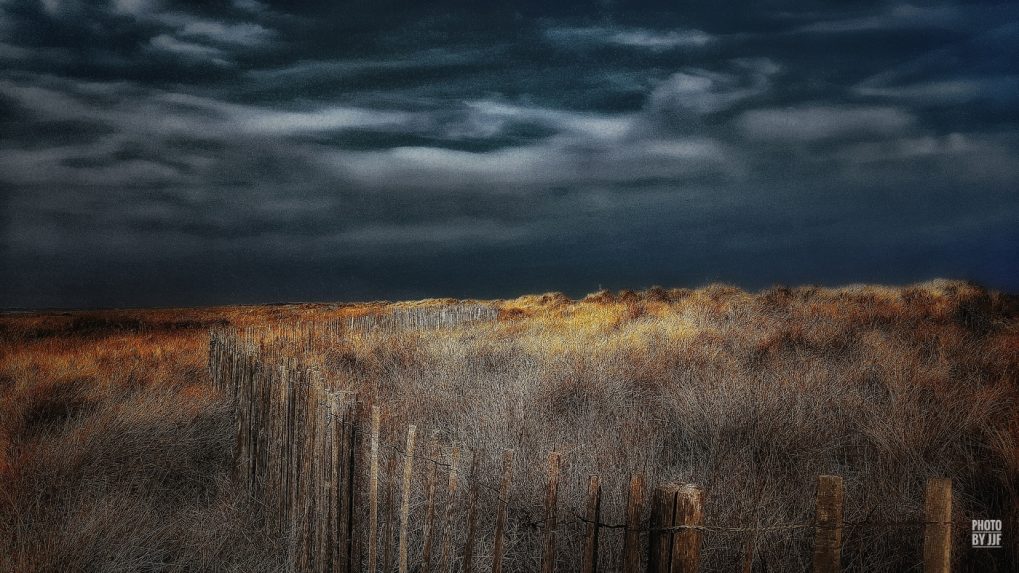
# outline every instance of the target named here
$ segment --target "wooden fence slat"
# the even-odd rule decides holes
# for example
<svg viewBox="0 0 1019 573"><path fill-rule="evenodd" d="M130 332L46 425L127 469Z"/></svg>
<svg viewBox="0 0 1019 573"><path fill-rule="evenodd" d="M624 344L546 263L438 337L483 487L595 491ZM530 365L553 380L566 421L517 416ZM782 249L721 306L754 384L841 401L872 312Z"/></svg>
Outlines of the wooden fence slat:
<svg viewBox="0 0 1019 573"><path fill-rule="evenodd" d="M550 452L548 460L548 481L545 500L544 538L541 565L541 573L554 573L556 569L556 540L558 509L557 505L558 485L560 475L561 455L557 452Z"/></svg>
<svg viewBox="0 0 1019 573"><path fill-rule="evenodd" d="M458 484L457 477L457 467L460 455L460 448L455 446L451 448L449 459L449 465L450 465L444 528L442 542L442 571L449 573L452 569L453 562L452 555L452 522L454 514L457 488Z"/></svg>
<svg viewBox="0 0 1019 573"><path fill-rule="evenodd" d="M409 510L412 480L412 474L416 433L416 426L411 424L408 428L406 444L406 454L403 474L402 497L400 516L399 551L399 573L408 573L408 530Z"/></svg>
<svg viewBox="0 0 1019 573"><path fill-rule="evenodd" d="M688 526L688 528L675 530L673 534L672 561L672 573L694 573L699 569L702 532L699 528L703 522L702 492L697 486L688 484L682 487L677 493L675 515L673 522L673 526Z"/></svg>
<svg viewBox="0 0 1019 573"><path fill-rule="evenodd" d="M305 378L307 390L302 400L305 404L305 419L302 447L301 493L299 497L303 500L303 514L300 521L302 534L298 546L300 553L299 570L312 572L315 560L316 536L315 519L316 513L319 509L317 496L318 484L317 474L320 460L317 452L320 441L318 432L321 410L318 406L319 398L317 380L305 371L301 374Z"/></svg>
<svg viewBox="0 0 1019 573"><path fill-rule="evenodd" d="M351 423L351 407L349 403L340 410L341 414L337 421L336 440L338 447L338 454L335 463L337 478L335 489L337 500L336 504L337 515L335 521L336 535L334 569L337 573L351 573L351 521L352 517L351 508L353 500L352 491L354 476L351 465L353 446L354 427Z"/></svg>
<svg viewBox="0 0 1019 573"><path fill-rule="evenodd" d="M831 475L819 475L817 484L815 520L815 532L813 562L813 572L818 573L839 573L841 569L841 552L843 525L844 503L844 486L842 477Z"/></svg>
<svg viewBox="0 0 1019 573"><path fill-rule="evenodd" d="M652 500L651 523L648 546L648 573L670 573L672 558L672 531L666 528L674 526L676 500L680 487L676 484L666 484L656 488Z"/></svg>
<svg viewBox="0 0 1019 573"><path fill-rule="evenodd" d="M288 503L289 507L288 534L297 542L299 538L304 517L303 480L303 462L304 432L307 421L306 410L307 402L304 398L304 380L299 371L294 367L292 360L288 360L287 370L292 382L292 414L291 419L289 455L291 462L288 472ZM290 559L296 559L297 549L296 545L290 548Z"/></svg>
<svg viewBox="0 0 1019 573"><path fill-rule="evenodd" d="M630 479L626 515L626 526L624 538L622 573L638 573L640 569L640 531L644 502L644 475L639 473L633 473Z"/></svg>
<svg viewBox="0 0 1019 573"><path fill-rule="evenodd" d="M431 558L434 534L435 512L435 502L438 464L434 461L439 457L438 430L432 432L428 448L428 457L432 460L428 464L426 487L427 491L426 504L426 514L422 532L423 540L423 546L421 566L421 573L429 573L431 565Z"/></svg>
<svg viewBox="0 0 1019 573"><path fill-rule="evenodd" d="M502 573L502 568L505 551L505 532L509 495L512 480L514 452L511 448L503 451L502 466L502 476L500 485L493 554L493 573Z"/></svg>
<svg viewBox="0 0 1019 573"><path fill-rule="evenodd" d="M327 571L330 554L332 550L331 535L333 529L331 526L334 515L332 505L332 472L334 465L332 458L333 442L333 396L326 396L325 404L319 406L320 417L317 429L319 442L317 455L318 470L315 474L319 484L315 491L318 504L315 523L316 530L315 537L317 547L316 556L315 571Z"/></svg>
<svg viewBox="0 0 1019 573"><path fill-rule="evenodd" d="M395 453L390 453L385 477L386 489L384 503L383 533L382 546L382 565L384 573L391 573L393 565L393 555L394 551L393 542L395 516L394 515L396 481L395 476L397 469L397 459Z"/></svg>
<svg viewBox="0 0 1019 573"><path fill-rule="evenodd" d="M322 409L319 405L318 387L314 387L309 394L310 408L314 413L310 427L309 449L309 466L307 495L309 499L306 537L307 541L306 564L306 571L316 571L315 566L317 562L316 554L319 542L317 517L321 509L321 499L319 494L321 486L320 474L322 459L320 452L323 440L321 438Z"/></svg>
<svg viewBox="0 0 1019 573"><path fill-rule="evenodd" d="M328 544L326 548L327 556L327 563L326 572L337 572L338 550L342 532L338 526L341 516L341 506L342 500L341 491L342 467L341 462L344 442L342 438L341 405L338 393L334 394L330 402L332 407L331 416L327 438L329 442L328 469L329 481L328 485L329 507L329 514L326 523Z"/></svg>
<svg viewBox="0 0 1019 573"><path fill-rule="evenodd" d="M291 536L293 543L290 548L294 553L294 559L304 550L307 539L307 531L305 525L311 517L310 508L311 501L307 499L308 488L313 479L310 474L314 464L307 458L315 430L318 426L317 417L322 405L316 405L314 412L310 411L309 386L304 373L295 367L291 370L288 363L280 372L289 379L288 401L290 402L288 409L289 426L286 449L286 456L289 460L285 472L287 506L287 533Z"/></svg>
<svg viewBox="0 0 1019 573"><path fill-rule="evenodd" d="M367 556L369 573L376 573L377 569L378 504L379 443L380 431L380 413L377 406L371 406L371 421L372 425L370 447L369 492L369 519Z"/></svg>
<svg viewBox="0 0 1019 573"><path fill-rule="evenodd" d="M586 512L586 529L584 546L580 569L582 573L593 573L597 570L600 514L601 504L601 487L599 475L590 475L588 489L588 498Z"/></svg>
<svg viewBox="0 0 1019 573"><path fill-rule="evenodd" d="M360 531L359 527L355 525L355 515L359 515L356 511L358 485L360 481L356 468L358 436L358 429L355 423L354 408L352 404L348 410L349 426L349 438L347 465L347 473L348 479L346 496L347 500L347 508L345 516L347 568L347 573L354 573L359 570L360 562L360 536L355 535L355 531Z"/></svg>
<svg viewBox="0 0 1019 573"><path fill-rule="evenodd" d="M924 510L926 523L924 531L924 573L947 573L951 572L952 526L952 479L944 479L934 478L927 480Z"/></svg>
<svg viewBox="0 0 1019 573"><path fill-rule="evenodd" d="M464 547L463 573L472 573L473 567L477 529L477 522L480 470L480 452L474 448L472 455L472 461L470 473L470 481L468 497L467 520L467 535Z"/></svg>

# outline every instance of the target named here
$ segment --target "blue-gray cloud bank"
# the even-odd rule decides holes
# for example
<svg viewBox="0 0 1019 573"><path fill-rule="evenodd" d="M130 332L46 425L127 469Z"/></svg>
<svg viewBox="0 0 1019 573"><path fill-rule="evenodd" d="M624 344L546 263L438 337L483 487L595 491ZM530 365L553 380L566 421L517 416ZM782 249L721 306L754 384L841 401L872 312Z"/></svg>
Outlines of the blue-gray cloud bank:
<svg viewBox="0 0 1019 573"><path fill-rule="evenodd" d="M1019 291L1019 5L1013 2L706 2L620 3L302 2L146 0L0 0L0 307L169 305L450 296L491 297L557 289L576 295L603 287L692 286L720 280L755 289L777 283L911 282L941 276L974 280L1002 290Z"/></svg>

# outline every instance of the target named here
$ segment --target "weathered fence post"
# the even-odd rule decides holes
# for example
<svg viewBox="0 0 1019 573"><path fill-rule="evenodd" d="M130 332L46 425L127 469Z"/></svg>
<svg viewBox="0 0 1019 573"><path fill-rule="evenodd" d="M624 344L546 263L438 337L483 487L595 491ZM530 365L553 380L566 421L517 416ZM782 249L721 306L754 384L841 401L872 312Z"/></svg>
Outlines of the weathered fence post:
<svg viewBox="0 0 1019 573"><path fill-rule="evenodd" d="M581 573L593 573L597 570L601 499L601 487L599 475L591 475L589 479L586 518L586 532L581 567Z"/></svg>
<svg viewBox="0 0 1019 573"><path fill-rule="evenodd" d="M397 469L397 460L394 452L389 457L386 473L386 488L384 504L383 538L382 567L384 572L391 572L393 564L393 553L394 548L393 544L394 526L395 518L394 513L396 481L395 476Z"/></svg>
<svg viewBox="0 0 1019 573"><path fill-rule="evenodd" d="M336 521L337 533L337 542L336 546L338 565L334 570L338 573L353 573L353 515L355 474L354 469L354 456L356 441L356 431L353 422L353 405L349 402L342 408L343 416L338 424L337 440L340 446L337 462L340 477L337 486L337 496L339 500L336 507L339 514Z"/></svg>
<svg viewBox="0 0 1019 573"><path fill-rule="evenodd" d="M502 465L502 477L500 485L493 554L493 573L501 573L505 549L504 531L506 523L509 493L512 480L514 450L508 449L503 452Z"/></svg>
<svg viewBox="0 0 1019 573"><path fill-rule="evenodd" d="M321 379L303 369L302 374L305 380L304 413L305 417L302 435L300 476L302 485L298 497L302 502L302 515L299 522L301 534L297 546L299 553L299 571L312 571L316 561L317 533L315 517L322 508L317 494L320 488L319 471L322 460L318 453L322 438L319 430L323 411L319 406L321 399Z"/></svg>
<svg viewBox="0 0 1019 573"><path fill-rule="evenodd" d="M676 484L666 484L656 488L652 499L651 518L648 547L648 573L670 573L672 558L672 538L675 515L676 500L680 487Z"/></svg>
<svg viewBox="0 0 1019 573"><path fill-rule="evenodd" d="M335 465L334 460L334 441L336 400L334 394L324 394L324 405L320 405L320 420L317 431L319 435L318 458L319 469L316 475L319 482L318 487L314 494L318 497L318 509L316 517L316 529L317 557L316 569L320 571L330 571L331 565L333 532L332 521L335 516L333 490Z"/></svg>
<svg viewBox="0 0 1019 573"><path fill-rule="evenodd" d="M557 507L558 485L561 461L561 455L557 452L550 452L548 460L548 481L545 502L544 539L541 566L542 573L553 573L556 569L556 536L558 512Z"/></svg>
<svg viewBox="0 0 1019 573"><path fill-rule="evenodd" d="M355 407L352 403L348 411L350 423L349 429L348 468L348 489L347 493L348 505L346 515L346 526L348 543L347 550L349 556L348 563L348 573L359 573L361 565L361 553L363 546L363 538L359 533L364 527L363 515L356 511L361 479L361 474L357 471L358 457L359 430L356 421Z"/></svg>
<svg viewBox="0 0 1019 573"><path fill-rule="evenodd" d="M431 557L434 534L435 510L435 498L437 479L437 469L438 465L435 461L439 454L438 431L433 430L428 449L428 463L427 482L426 515L423 530L423 545L421 569L421 573L429 573L431 562Z"/></svg>
<svg viewBox="0 0 1019 573"><path fill-rule="evenodd" d="M449 459L449 467L450 466L446 508L442 544L442 571L448 573L452 571L453 560L452 557L452 523L455 505L457 488L457 466L459 461L460 449L455 446L451 448Z"/></svg>
<svg viewBox="0 0 1019 573"><path fill-rule="evenodd" d="M402 495L400 517L399 548L399 573L407 573L409 568L408 557L408 531L409 509L411 491L415 441L416 437L416 425L409 425L407 434L405 463L403 472Z"/></svg>
<svg viewBox="0 0 1019 573"><path fill-rule="evenodd" d="M380 431L380 413L377 406L371 406L371 426L369 485L369 517L368 540L368 573L376 573L377 569L378 502L379 443Z"/></svg>
<svg viewBox="0 0 1019 573"><path fill-rule="evenodd" d="M702 492L697 486L688 484L679 489L676 498L676 505L673 526L684 526L673 533L672 559L672 573L695 573L699 567L703 517Z"/></svg>
<svg viewBox="0 0 1019 573"><path fill-rule="evenodd" d="M631 476L629 487L626 515L626 527L624 537L623 562L622 569L623 573L638 573L640 566L640 527L644 501L644 478L643 474L636 473Z"/></svg>
<svg viewBox="0 0 1019 573"><path fill-rule="evenodd" d="M463 573L471 573L473 570L474 552L477 530L477 519L480 471L480 455L478 450L474 448L472 456L472 463L470 473L470 481L468 497L467 524L467 535L464 547L464 554Z"/></svg>
<svg viewBox="0 0 1019 573"><path fill-rule="evenodd" d="M841 552L844 506L844 486L842 477L831 475L822 475L818 477L816 496L815 531L813 562L813 572L818 573L837 573L841 571Z"/></svg>
<svg viewBox="0 0 1019 573"><path fill-rule="evenodd" d="M927 480L924 510L925 514L924 545L924 573L949 573L951 569L952 529L952 479L934 479Z"/></svg>

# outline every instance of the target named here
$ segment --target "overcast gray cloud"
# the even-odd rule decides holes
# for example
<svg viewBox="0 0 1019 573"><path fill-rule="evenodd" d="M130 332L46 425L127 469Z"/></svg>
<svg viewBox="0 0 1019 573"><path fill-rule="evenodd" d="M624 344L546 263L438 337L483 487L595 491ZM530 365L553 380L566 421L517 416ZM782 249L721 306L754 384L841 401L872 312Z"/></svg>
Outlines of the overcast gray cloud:
<svg viewBox="0 0 1019 573"><path fill-rule="evenodd" d="M545 31L550 39L565 46L582 48L590 44L607 44L654 51L656 52L681 48L700 48L710 43L715 39L709 34L700 30L653 30L641 28L633 28L595 26L591 27L552 27Z"/></svg>
<svg viewBox="0 0 1019 573"><path fill-rule="evenodd" d="M974 279L1007 289L1018 289L1019 209L1019 66L1015 61L1019 13L1013 3L737 3L724 11L707 2L618 10L602 3L517 4L484 8L391 2L376 6L234 2L8 0L0 5L0 226L3 306L161 304L445 295L500 296L535 290L564 290L576 295L601 286L630 287L725 280L756 288L778 282L913 281L940 275Z"/></svg>
<svg viewBox="0 0 1019 573"><path fill-rule="evenodd" d="M841 138L862 137L881 137L897 134L909 128L916 121L907 111L893 107L873 107L818 105L807 105L794 107L755 109L743 113L738 123L743 132L751 140L777 140L795 142L808 142Z"/></svg>

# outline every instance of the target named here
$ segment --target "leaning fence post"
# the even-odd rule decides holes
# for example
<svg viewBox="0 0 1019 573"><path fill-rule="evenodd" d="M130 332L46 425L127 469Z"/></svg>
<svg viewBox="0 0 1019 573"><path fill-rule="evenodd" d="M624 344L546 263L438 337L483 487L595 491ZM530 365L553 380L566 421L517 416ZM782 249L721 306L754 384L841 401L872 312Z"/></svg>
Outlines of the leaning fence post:
<svg viewBox="0 0 1019 573"><path fill-rule="evenodd" d="M686 526L673 532L672 561L672 573L694 573L699 569L700 555L700 548L702 533L700 529L703 519L702 492L696 485L685 485L677 492L675 514L673 526Z"/></svg>
<svg viewBox="0 0 1019 573"><path fill-rule="evenodd" d="M368 572L373 573L377 572L378 492L379 452L380 418L380 413L377 406L371 406L371 441L369 485L369 517L368 540Z"/></svg>
<svg viewBox="0 0 1019 573"><path fill-rule="evenodd" d="M640 539L640 524L644 501L644 478L643 474L636 473L631 476L626 513L626 525L624 542L622 573L638 573L640 566L640 555L639 551Z"/></svg>
<svg viewBox="0 0 1019 573"><path fill-rule="evenodd" d="M409 510L416 432L416 426L411 424L408 428L406 446L406 454L403 475L401 508L400 515L399 550L399 573L407 573L409 568L408 557L408 530Z"/></svg>
<svg viewBox="0 0 1019 573"><path fill-rule="evenodd" d="M924 545L924 573L949 573L951 569L952 519L952 479L935 479L927 480L925 504L924 506L925 516Z"/></svg>
<svg viewBox="0 0 1019 573"><path fill-rule="evenodd" d="M559 452L550 452L548 460L548 482L545 501L544 538L543 549L541 563L541 573L554 573L556 566L556 552L557 504L558 487L561 459Z"/></svg>
<svg viewBox="0 0 1019 573"><path fill-rule="evenodd" d="M601 487L599 475L591 475L589 479L586 518L586 532L581 567L581 573L593 573L597 570L599 529L601 498Z"/></svg>
<svg viewBox="0 0 1019 573"><path fill-rule="evenodd" d="M500 484L493 556L493 573L502 573L502 563L505 551L504 529L506 524L509 493L512 480L513 462L514 452L511 448L503 451L502 466L502 478Z"/></svg>
<svg viewBox="0 0 1019 573"><path fill-rule="evenodd" d="M672 558L672 537L675 514L676 500L680 487L676 484L668 484L657 487L653 496L652 502L648 549L648 573L670 573Z"/></svg>
<svg viewBox="0 0 1019 573"><path fill-rule="evenodd" d="M841 571L841 552L844 504L844 487L843 480L840 476L828 475L820 475L817 482L815 524L815 532L813 562L813 572L818 573L837 573Z"/></svg>

